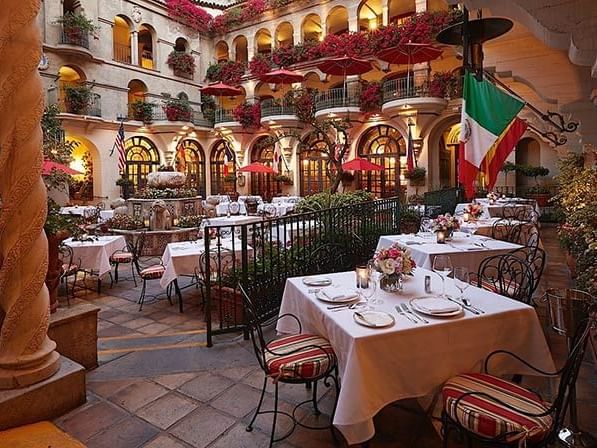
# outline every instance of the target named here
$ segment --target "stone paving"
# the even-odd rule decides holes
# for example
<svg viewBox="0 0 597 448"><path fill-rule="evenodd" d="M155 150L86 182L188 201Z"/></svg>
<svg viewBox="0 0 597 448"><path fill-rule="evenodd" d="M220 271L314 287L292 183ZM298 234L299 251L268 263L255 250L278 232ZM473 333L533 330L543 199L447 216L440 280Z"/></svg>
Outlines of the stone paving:
<svg viewBox="0 0 597 448"><path fill-rule="evenodd" d="M88 403L54 421L58 426L90 448L177 448L186 447L235 448L264 447L268 445L271 416L259 416L253 432L246 432L245 427L257 404L263 377L249 343L238 335L218 336L212 349L205 346L205 331L198 292L193 287L183 291L185 312L180 315L176 302L172 307L165 298L145 305L141 313L136 302L140 289L129 282L122 282L112 288L105 287L102 294L83 290L77 292L78 299L70 302L88 301L101 307L98 329L99 367L87 374ZM423 411L416 400L404 400L383 409L375 418L376 436L370 443L370 447L421 448L441 447L441 440L431 420ZM597 375L593 357L587 355L578 384L580 426L597 434ZM558 247L553 228L545 228L543 232L543 240L549 257L541 289L548 287L565 287L571 285L563 255ZM282 448L297 447L330 447L334 445L329 431L315 431L298 428L293 435L275 446ZM304 386L283 384L280 388L281 408L288 410L311 395ZM316 420L323 423L332 406L332 394L321 386L318 395L322 415ZM566 354L563 339L546 331L556 360L561 361ZM526 382L549 396L552 384L548 380L525 378ZM278 426L281 435L289 428L289 422L282 417ZM315 419L306 409L298 415L311 422ZM155 281L148 294L162 292ZM272 395L267 393L265 407L272 404ZM544 307L537 310L545 322ZM460 446L456 441L450 446Z"/></svg>

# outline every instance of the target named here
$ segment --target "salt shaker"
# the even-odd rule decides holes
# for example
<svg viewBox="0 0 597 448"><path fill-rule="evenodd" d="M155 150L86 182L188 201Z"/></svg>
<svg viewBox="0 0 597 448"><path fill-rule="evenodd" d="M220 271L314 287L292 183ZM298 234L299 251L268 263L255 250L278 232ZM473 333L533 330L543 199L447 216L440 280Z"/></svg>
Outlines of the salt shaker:
<svg viewBox="0 0 597 448"><path fill-rule="evenodd" d="M425 291L428 295L429 294L432 292L431 289L431 277L430 275L426 275L425 278Z"/></svg>

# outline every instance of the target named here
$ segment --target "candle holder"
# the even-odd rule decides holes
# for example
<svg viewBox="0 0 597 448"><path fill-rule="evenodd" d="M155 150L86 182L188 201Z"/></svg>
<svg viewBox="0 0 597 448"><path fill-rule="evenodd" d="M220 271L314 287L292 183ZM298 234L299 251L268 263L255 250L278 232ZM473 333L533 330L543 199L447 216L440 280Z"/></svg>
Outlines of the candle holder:
<svg viewBox="0 0 597 448"><path fill-rule="evenodd" d="M463 221L465 222L469 222L470 218L470 217L469 213L466 213L466 211L463 215Z"/></svg>
<svg viewBox="0 0 597 448"><path fill-rule="evenodd" d="M446 242L446 233L443 231L439 231L436 233L437 239L437 243L441 244L445 244Z"/></svg>
<svg viewBox="0 0 597 448"><path fill-rule="evenodd" d="M368 288L369 282L369 270L367 266L366 266L361 265L357 266L355 270L356 274L356 287L359 288Z"/></svg>

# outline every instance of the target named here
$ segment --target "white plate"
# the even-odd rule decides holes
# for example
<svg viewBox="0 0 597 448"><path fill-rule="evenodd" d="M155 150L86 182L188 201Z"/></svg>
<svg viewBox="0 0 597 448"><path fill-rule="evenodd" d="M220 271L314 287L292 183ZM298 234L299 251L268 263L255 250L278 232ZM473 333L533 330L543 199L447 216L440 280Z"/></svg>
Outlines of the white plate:
<svg viewBox="0 0 597 448"><path fill-rule="evenodd" d="M316 298L324 302L331 303L341 304L344 303L349 303L354 301L358 299L358 296L355 291L355 294L351 296L343 296L339 298L334 299L330 298L324 294L323 295L322 291L319 291L315 293Z"/></svg>
<svg viewBox="0 0 597 448"><path fill-rule="evenodd" d="M238 214L240 210L240 204L237 202L231 202L228 207L231 214Z"/></svg>
<svg viewBox="0 0 597 448"><path fill-rule="evenodd" d="M422 314L435 317L454 317L459 316L463 314L463 308L459 305L453 302L449 303L453 305L459 309L450 312L442 313L432 312L422 307L417 306L417 300L419 299L438 298L438 296L424 296L411 299L409 303L413 309Z"/></svg>
<svg viewBox="0 0 597 448"><path fill-rule="evenodd" d="M385 312L372 310L364 310L366 311L355 312L353 315L355 322L361 325L373 328L383 328L388 327L394 325L395 321L394 317L390 314Z"/></svg>
<svg viewBox="0 0 597 448"><path fill-rule="evenodd" d="M332 284L332 280L328 277L316 276L312 276L314 277L306 277L302 279L302 280L305 285L312 286L328 286Z"/></svg>

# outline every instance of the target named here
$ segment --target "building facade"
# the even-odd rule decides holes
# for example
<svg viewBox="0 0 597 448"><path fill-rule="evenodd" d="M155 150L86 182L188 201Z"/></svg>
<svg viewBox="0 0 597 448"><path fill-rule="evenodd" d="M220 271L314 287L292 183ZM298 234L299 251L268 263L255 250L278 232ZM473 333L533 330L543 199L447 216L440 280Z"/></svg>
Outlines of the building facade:
<svg viewBox="0 0 597 448"><path fill-rule="evenodd" d="M39 18L44 40L44 54L40 66L49 104L57 104L68 139L76 142L73 167L86 172L91 185L86 194L88 200L112 199L121 195L117 154L112 151L117 131L124 125L126 154L125 174L137 189L143 188L147 174L162 165L172 165L184 153L189 184L204 196L235 190L242 194L258 194L267 198L284 194L310 195L329 186L326 170L327 162L318 133L298 120L293 110L284 107L284 95L291 86L264 84L247 72L241 80L242 95L217 99L219 108L213 117L208 116L200 91L211 63L228 60L247 63L257 55L267 55L277 47L324 39L326 35L368 30L403 20L418 12L451 8L444 0L299 1L265 12L262 16L218 36L200 35L170 18L165 2L150 0L109 2L94 0L45 0ZM386 167L383 172L357 173L350 188L366 188L379 197L393 196L405 190L410 194L457 185L457 149L461 101L458 94L437 94L428 88L435 73L460 74L461 60L454 48L443 48L442 56L428 63L399 65L373 60L374 69L360 76L329 76L317 69L317 61L309 61L292 68L304 75L303 87L318 89L315 107L317 118L346 118L350 120L348 158L358 155ZM586 68L574 65L562 50L553 48L536 37L536 32L515 19L513 31L485 45L485 66L521 96L541 109L567 113L584 123L593 118L594 108L570 110L567 106L590 101L591 82ZM534 131L529 129L510 158L512 162L547 166L554 175L559 151L576 150L590 141L590 136L569 135L567 145L556 148ZM272 175L238 173L234 184L228 181L237 168L256 160L271 165L275 151L267 136L286 136L279 141L282 157L277 168L290 180L282 181ZM361 82L382 81L382 104L380 113L362 112L359 102ZM260 128L244 129L232 116L231 109L245 102L261 102ZM416 187L404 178L407 140L412 137L418 164L427 170L426 180ZM91 33L75 34L66 25L67 15L84 16L96 27ZM193 62L195 70L181 70L168 63L173 53ZM512 175L499 178L498 185L511 187L524 186L528 180ZM549 130L529 109L524 116L540 130ZM204 6L213 15L219 15L227 5L223 2ZM551 89L554 75L567 78L557 91ZM177 106L183 101L186 106L182 111ZM342 93L347 88L349 103ZM83 107L77 100L84 97Z"/></svg>

